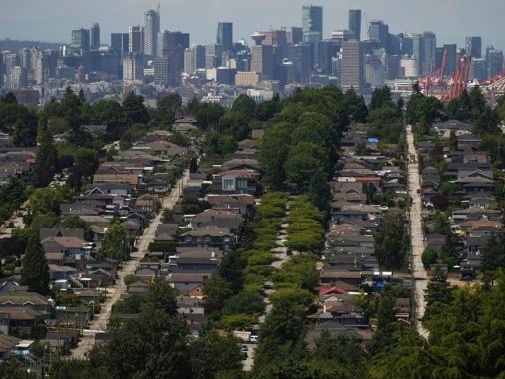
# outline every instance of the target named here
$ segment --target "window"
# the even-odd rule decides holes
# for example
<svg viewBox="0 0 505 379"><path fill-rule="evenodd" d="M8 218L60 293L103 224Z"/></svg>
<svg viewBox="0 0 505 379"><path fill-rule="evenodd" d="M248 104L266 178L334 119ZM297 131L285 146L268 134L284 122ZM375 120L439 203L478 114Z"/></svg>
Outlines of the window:
<svg viewBox="0 0 505 379"><path fill-rule="evenodd" d="M223 190L235 190L235 180L233 179L223 179Z"/></svg>
<svg viewBox="0 0 505 379"><path fill-rule="evenodd" d="M248 180L246 179L237 179L237 189L247 189L248 187Z"/></svg>

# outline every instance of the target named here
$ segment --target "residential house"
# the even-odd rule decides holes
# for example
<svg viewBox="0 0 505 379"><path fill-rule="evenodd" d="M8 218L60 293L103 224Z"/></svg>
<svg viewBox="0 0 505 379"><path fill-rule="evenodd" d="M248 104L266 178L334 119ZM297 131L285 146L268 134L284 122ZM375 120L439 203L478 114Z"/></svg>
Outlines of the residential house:
<svg viewBox="0 0 505 379"><path fill-rule="evenodd" d="M226 251L232 250L236 243L236 237L228 228L221 228L214 226L205 226L207 227L196 228L182 234L182 243L184 246L203 247L216 247Z"/></svg>

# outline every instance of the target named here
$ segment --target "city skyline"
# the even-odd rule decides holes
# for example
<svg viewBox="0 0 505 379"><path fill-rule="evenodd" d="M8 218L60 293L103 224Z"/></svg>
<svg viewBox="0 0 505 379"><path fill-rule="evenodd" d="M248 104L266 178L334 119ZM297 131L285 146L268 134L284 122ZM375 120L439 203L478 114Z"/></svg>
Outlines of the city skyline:
<svg viewBox="0 0 505 379"><path fill-rule="evenodd" d="M437 34L438 44L457 43L458 47L465 47L465 36L482 35L482 46L493 45L500 49L505 49L505 42L501 36L499 16L505 11L505 3L498 0L488 0L487 8L468 0L450 0L441 5L437 4L435 0L426 0L422 4L398 0L378 1L372 5L363 0L334 2L326 0L312 4L324 7L323 38L329 38L331 31L347 28L348 9L363 9L362 24L362 39L367 35L366 23L379 18L389 25L391 33L432 31ZM143 23L144 12L148 9L155 8L155 1L135 0L111 1L105 4L96 0L89 0L76 12L75 5L62 0L47 0L43 2L31 0L21 2L12 0L3 0L0 16L0 40L5 38L65 43L70 43L69 30L79 27L89 27L97 21L100 25L103 43L108 42L111 32L126 32L129 26ZM312 3L298 0L278 0L274 4L268 3L269 12L265 12L267 4L264 0L249 2L225 0L216 0L203 4L189 3L178 0L161 0L161 29L191 33L191 43L214 43L218 22L228 21L234 23L235 40L245 39L251 46L252 42L248 36L255 30L263 30L283 26L301 26L301 7ZM410 13L418 16L414 19L404 16ZM20 13L24 15L22 24L18 21ZM68 12L75 12L75 16L68 18Z"/></svg>

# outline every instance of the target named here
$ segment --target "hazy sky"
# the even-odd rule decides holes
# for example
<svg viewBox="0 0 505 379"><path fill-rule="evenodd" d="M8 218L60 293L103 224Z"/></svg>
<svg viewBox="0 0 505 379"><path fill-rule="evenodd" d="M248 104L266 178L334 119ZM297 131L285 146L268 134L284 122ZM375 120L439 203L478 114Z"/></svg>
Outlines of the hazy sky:
<svg viewBox="0 0 505 379"><path fill-rule="evenodd" d="M312 4L324 6L324 26L326 37L335 29L347 28L347 11L351 8L358 8L364 11L362 35L365 35L365 20L382 19L389 24L392 34L407 31L435 31L439 43L457 42L459 46L464 46L464 36L469 35L479 35L483 37L483 49L490 43L501 49L505 49L505 0L314 0ZM88 27L94 22L100 22L102 42L109 42L110 32L127 31L129 25L143 24L143 12L147 9L154 7L155 0L0 0L0 38L22 39L70 43L71 28ZM234 40L245 36L250 43L249 35L256 30L282 26L295 26L301 24L301 7L311 1L295 0L161 0L161 29L179 30L191 33L191 43L211 43L215 41L217 21L234 21Z"/></svg>

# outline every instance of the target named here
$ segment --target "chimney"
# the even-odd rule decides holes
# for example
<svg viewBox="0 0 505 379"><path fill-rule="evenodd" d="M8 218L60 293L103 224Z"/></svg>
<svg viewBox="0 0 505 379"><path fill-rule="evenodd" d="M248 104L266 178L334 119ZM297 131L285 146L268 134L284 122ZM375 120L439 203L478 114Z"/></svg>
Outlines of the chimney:
<svg viewBox="0 0 505 379"><path fill-rule="evenodd" d="M327 313L327 308L325 303L323 306L323 313Z"/></svg>

